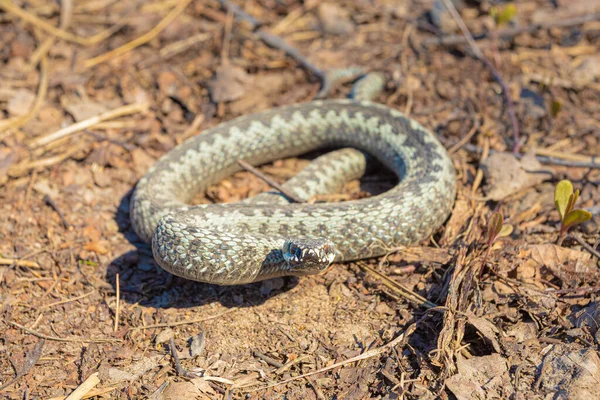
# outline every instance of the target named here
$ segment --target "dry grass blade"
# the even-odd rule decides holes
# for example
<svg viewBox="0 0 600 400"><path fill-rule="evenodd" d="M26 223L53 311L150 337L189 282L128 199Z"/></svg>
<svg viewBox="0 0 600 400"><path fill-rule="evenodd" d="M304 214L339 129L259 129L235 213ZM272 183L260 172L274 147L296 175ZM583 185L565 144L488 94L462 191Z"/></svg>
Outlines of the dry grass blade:
<svg viewBox="0 0 600 400"><path fill-rule="evenodd" d="M92 374L80 385L70 394L66 398L65 400L80 400L96 386L100 381L98 371Z"/></svg>
<svg viewBox="0 0 600 400"><path fill-rule="evenodd" d="M39 269L41 268L39 264L33 261L24 260L20 259L4 258L0 258L0 265L12 265L26 267Z"/></svg>
<svg viewBox="0 0 600 400"><path fill-rule="evenodd" d="M91 290L91 291L79 296L72 298L59 301L44 305L39 308L41 309L45 309L53 307L58 305L65 304L79 300L80 300L87 297L95 292L95 290Z"/></svg>
<svg viewBox="0 0 600 400"><path fill-rule="evenodd" d="M285 384L296 380L301 379L325 372L332 370L339 367L360 361L366 359L377 356L394 347L401 343L406 338L416 329L416 325L412 323L404 332L388 343L378 348L367 351L357 356L331 365L322 369L304 374L273 384L261 388L253 389L252 391L262 390Z"/></svg>
<svg viewBox="0 0 600 400"><path fill-rule="evenodd" d="M48 135L35 139L29 144L29 148L32 149L48 144L54 141L83 130L90 128L99 123L104 121L123 116L138 113L145 113L148 109L148 103L135 103L108 111L99 115L81 121Z"/></svg>
<svg viewBox="0 0 600 400"><path fill-rule="evenodd" d="M238 310L234 308L226 311L222 313L216 315L198 319L184 321L180 321L171 323L157 324L143 326L137 327L133 327L130 329L134 330L151 329L158 328L171 327L190 324L198 323L203 322L209 320L218 318Z"/></svg>
<svg viewBox="0 0 600 400"><path fill-rule="evenodd" d="M145 34L119 47L101 55L87 60L84 63L84 68L89 68L124 54L148 42L153 39L172 22L176 17L180 15L191 1L192 0L182 0L172 11L151 30Z"/></svg>
<svg viewBox="0 0 600 400"><path fill-rule="evenodd" d="M95 44L105 39L117 31L114 27L87 38L82 38L65 31L65 30L57 28L36 16L29 13L15 5L9 0L0 0L0 8L17 16L27 22L55 36L65 40L87 46Z"/></svg>
<svg viewBox="0 0 600 400"><path fill-rule="evenodd" d="M374 275L381 280L384 285L399 295L403 297L417 305L426 308L433 308L438 306L436 304L431 302L425 298L413 292L409 289L403 285L393 280L385 275L380 273L374 269L362 262L358 262L357 265L362 269L369 273Z"/></svg>
<svg viewBox="0 0 600 400"><path fill-rule="evenodd" d="M0 122L0 132L2 132L11 129L15 129L27 123L32 117L36 115L45 99L48 88L48 63L46 58L42 58L40 65L40 81L37 95L33 106L29 112L22 116L17 117ZM7 135L0 135L0 140L4 139Z"/></svg>
<svg viewBox="0 0 600 400"><path fill-rule="evenodd" d="M121 342L121 339L97 338L90 338L90 339L75 337L64 338L53 336L43 334L28 328L24 326L13 321L8 321L9 324L21 329L28 333L29 333L40 338L50 340L62 342L69 342L92 343L102 343Z"/></svg>

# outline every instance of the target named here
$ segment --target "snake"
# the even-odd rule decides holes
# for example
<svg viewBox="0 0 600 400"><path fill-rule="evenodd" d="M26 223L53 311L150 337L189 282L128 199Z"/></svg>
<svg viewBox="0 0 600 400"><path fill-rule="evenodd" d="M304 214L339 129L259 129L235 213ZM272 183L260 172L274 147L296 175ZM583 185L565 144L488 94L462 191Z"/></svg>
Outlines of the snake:
<svg viewBox="0 0 600 400"><path fill-rule="evenodd" d="M418 243L440 228L451 213L456 195L456 176L451 158L438 139L418 122L393 108L370 100L355 98L321 100L283 106L235 118L212 127L180 144L160 158L138 182L131 199L130 216L133 228L140 238L151 245L154 258L160 267L172 274L191 280L224 286L246 284L277 277L314 275L328 270L332 263L352 261L382 256L397 248ZM389 191L370 197L339 202L296 203L277 192L268 192L242 202L191 205L196 195L242 169L237 160L257 166L279 159L299 156L320 149L335 150L312 163L284 185L304 198L320 193L329 193L338 189L344 180L355 179L364 173L366 157L373 157L395 174L398 182Z"/></svg>

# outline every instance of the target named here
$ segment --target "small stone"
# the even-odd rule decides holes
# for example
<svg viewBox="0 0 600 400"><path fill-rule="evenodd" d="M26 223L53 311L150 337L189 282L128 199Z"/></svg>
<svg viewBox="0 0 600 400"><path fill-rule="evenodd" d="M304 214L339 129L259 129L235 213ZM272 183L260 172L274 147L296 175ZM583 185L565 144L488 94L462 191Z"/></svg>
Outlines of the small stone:
<svg viewBox="0 0 600 400"><path fill-rule="evenodd" d="M204 332L201 332L201 333L190 338L190 355L193 357L199 356L203 354L205 343L205 336Z"/></svg>
<svg viewBox="0 0 600 400"><path fill-rule="evenodd" d="M324 3L319 6L318 13L319 18L322 24L323 29L326 33L334 35L346 35L352 33L354 30L354 25L350 19L347 11L332 3Z"/></svg>
<svg viewBox="0 0 600 400"><path fill-rule="evenodd" d="M169 342L172 337L173 337L174 333L172 329L168 328L163 330L156 336L155 340L155 344L157 345Z"/></svg>

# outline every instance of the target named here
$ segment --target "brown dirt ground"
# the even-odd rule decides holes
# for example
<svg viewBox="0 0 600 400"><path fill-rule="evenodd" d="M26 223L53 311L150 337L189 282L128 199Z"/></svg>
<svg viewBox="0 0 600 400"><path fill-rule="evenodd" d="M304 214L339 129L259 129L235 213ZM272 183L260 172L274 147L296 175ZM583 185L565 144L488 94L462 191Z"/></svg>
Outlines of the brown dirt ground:
<svg viewBox="0 0 600 400"><path fill-rule="evenodd" d="M462 36L446 12L426 17L434 3L354 0L326 6L315 0L250 0L243 8L322 68L361 66L386 73L388 85L378 100L405 112L435 132L448 149L472 130L467 146L453 152L460 194L448 224L419 247L361 264L335 265L323 275L298 279L287 278L231 288L196 283L170 276L155 265L150 252L132 232L128 214L130 195L136 182L155 160L185 138L237 115L312 99L320 84L286 55L254 39L245 24L233 23L217 1L193 1L157 36L137 48L91 65L90 61L149 32L177 5L178 1L134 2L92 1L72 2L16 1L0 0L0 13L0 332L0 385L19 378L0 393L7 398L63 398L96 372L100 380L87 394L96 398L345 398L544 398L562 395L572 398L600 397L595 385L598 380L597 260L570 238L555 248L559 219L551 196L558 180L569 178L582 193L577 207L592 207L600 203L599 169L543 165L542 181L497 201L482 201L491 178L481 179L481 156L472 146L510 152L513 134L500 87L484 64L466 54L467 46L430 46L435 37ZM492 36L477 42L508 84L526 150L577 162L600 153L600 23L596 21L523 33L504 39ZM459 9L471 32L546 24L600 12L597 2L581 0L551 2L518 0L512 22L505 3L472 2ZM244 171L209 190L203 201L235 201L268 189L266 184ZM129 104L147 104L42 145L39 140L77 122ZM499 211L515 229L485 256L487 221L492 211ZM350 197L386 189L391 182L377 172L346 187ZM308 163L304 158L278 161L262 170L282 182ZM574 229L590 247L597 246L599 219ZM178 374L168 346L172 335L183 367L199 376L187 378ZM362 360L285 383L289 379L363 354ZM55 38L47 27L59 26L61 12L72 17L64 25L71 36ZM114 27L111 33L91 44L73 42ZM331 97L345 96L350 86L337 87ZM431 311L417 294L442 307ZM226 78L214 79L218 68L228 69ZM37 20L28 20L14 8L19 7Z"/></svg>

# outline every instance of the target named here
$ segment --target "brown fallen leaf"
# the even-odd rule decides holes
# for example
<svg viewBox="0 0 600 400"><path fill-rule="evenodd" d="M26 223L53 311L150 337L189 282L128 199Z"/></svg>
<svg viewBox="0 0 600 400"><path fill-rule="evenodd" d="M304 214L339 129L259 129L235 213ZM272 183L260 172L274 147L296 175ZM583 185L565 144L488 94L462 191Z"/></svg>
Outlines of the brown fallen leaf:
<svg viewBox="0 0 600 400"><path fill-rule="evenodd" d="M82 235L86 238L91 242L100 240L101 234L101 232L93 225L88 225L82 229Z"/></svg>
<svg viewBox="0 0 600 400"><path fill-rule="evenodd" d="M8 171L11 166L18 161L18 157L16 152L6 149L2 149L0 152L0 185L3 185L8 179Z"/></svg>
<svg viewBox="0 0 600 400"><path fill-rule="evenodd" d="M109 250L108 249L108 242L104 241L99 241L95 242L89 242L85 244L84 249L90 251L94 252L98 254L107 254Z"/></svg>
<svg viewBox="0 0 600 400"><path fill-rule="evenodd" d="M490 321L482 317L478 317L472 314L468 316L468 321L476 330L480 332L485 339L489 342L497 353L501 353L502 350L498 341L497 337L500 333L499 329Z"/></svg>
<svg viewBox="0 0 600 400"><path fill-rule="evenodd" d="M323 27L323 29L326 33L334 35L346 35L352 33L354 30L354 25L350 19L347 11L341 8L337 5L333 3L323 3L319 6L318 15Z"/></svg>
<svg viewBox="0 0 600 400"><path fill-rule="evenodd" d="M541 268L545 268L568 285L575 285L581 280L588 280L593 278L599 274L589 253L562 247L552 244L531 245L523 254L530 259L523 265L535 268L538 272Z"/></svg>
<svg viewBox="0 0 600 400"><path fill-rule="evenodd" d="M544 392L553 393L562 393L564 398L575 400L596 399L600 397L600 390L598 383L600 380L600 358L596 350L591 348L585 349L581 349L577 343L556 345L546 354L538 370L543 372L540 376L540 387Z"/></svg>
<svg viewBox="0 0 600 400"><path fill-rule="evenodd" d="M451 215L443 234L440 243L442 246L449 245L458 238L460 233L473 215L474 211L467 200L461 199L457 199Z"/></svg>
<svg viewBox="0 0 600 400"><path fill-rule="evenodd" d="M32 107L36 97L34 93L26 89L19 89L15 91L13 96L9 101L7 106L7 110L11 116L21 116L27 114Z"/></svg>
<svg viewBox="0 0 600 400"><path fill-rule="evenodd" d="M525 155L520 161L511 154L505 153L493 153L487 159L483 161L481 167L486 177L487 184L486 188L487 198L491 200L499 201L518 191L534 186L544 181L550 175L541 173L533 173L530 171L542 171L543 167L532 153Z"/></svg>
<svg viewBox="0 0 600 400"><path fill-rule="evenodd" d="M76 122L80 121L97 116L109 110L104 104L88 101L80 102L69 104L65 107L68 113L72 115Z"/></svg>
<svg viewBox="0 0 600 400"><path fill-rule="evenodd" d="M459 354L457 357L458 374L447 379L445 383L449 390L460 400L500 398L509 398L513 392L508 373L507 361L500 354L465 359Z"/></svg>
<svg viewBox="0 0 600 400"><path fill-rule="evenodd" d="M229 64L225 64L218 67L215 74L215 78L209 83L210 95L212 100L217 103L235 100L240 98L245 95L251 82L249 75L241 68Z"/></svg>

